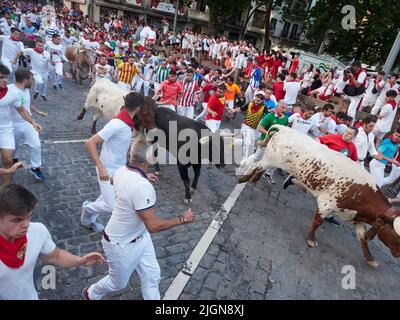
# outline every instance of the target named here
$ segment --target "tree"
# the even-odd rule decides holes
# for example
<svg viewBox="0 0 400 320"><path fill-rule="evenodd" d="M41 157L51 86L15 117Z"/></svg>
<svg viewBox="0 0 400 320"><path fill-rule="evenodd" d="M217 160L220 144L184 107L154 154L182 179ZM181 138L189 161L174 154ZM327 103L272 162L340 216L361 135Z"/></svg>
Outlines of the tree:
<svg viewBox="0 0 400 320"><path fill-rule="evenodd" d="M397 13L400 12L400 1L378 0L361 1L357 0L319 0L308 16L308 29L306 37L315 43L314 50L317 52L322 43L325 42L325 50L330 54L346 61L350 61L354 59L360 60L364 63L372 65L380 65L384 63L390 51L392 45L400 29L400 20ZM342 8L346 5L352 5L355 9L356 15L355 19L356 25L355 29L346 30L342 24L343 18L346 18L346 13L341 13Z"/></svg>

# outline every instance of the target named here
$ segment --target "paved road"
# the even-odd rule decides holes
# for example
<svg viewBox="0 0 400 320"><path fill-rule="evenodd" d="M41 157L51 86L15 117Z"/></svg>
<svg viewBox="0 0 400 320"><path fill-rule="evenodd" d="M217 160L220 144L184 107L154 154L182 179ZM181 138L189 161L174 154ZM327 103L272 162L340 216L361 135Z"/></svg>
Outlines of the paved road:
<svg viewBox="0 0 400 320"><path fill-rule="evenodd" d="M376 239L372 245L372 251L381 264L378 270L371 269L364 264L361 252L352 229L347 226L335 227L331 225L323 226L317 234L319 247L311 250L305 244L305 236L316 206L316 200L293 187L276 198L282 176L276 174L277 185L272 186L261 180L256 186L247 185L182 293L180 299L369 299L400 299L400 265ZM57 245L77 254L84 254L94 250L101 250L100 235L82 228L79 221L81 204L85 200L94 200L99 192L95 171L85 151L83 142L59 144L45 143L43 147L44 171L48 178L45 183L37 183L26 169L17 173L15 181L28 187L40 200L32 221L42 221L49 229ZM233 190L237 181L233 166L219 170L209 164L203 167L198 190L190 207L199 215L197 221L192 224L178 227L152 236L162 274L160 289L163 294L181 269L222 204ZM49 113L49 119L41 122L46 126L42 138L48 141L63 141L88 138L90 129L90 112L82 122L75 120L82 106L88 90L87 84L81 87L67 80L64 91L50 89L49 101L36 103L38 107ZM103 277L107 271L107 266L99 266L64 270L57 268L56 289L42 290L42 263L35 270L35 281L41 299L79 299L83 288ZM163 217L172 217L185 211L188 207L183 202L183 186L179 178L177 168L173 166L162 166L162 176L157 187L157 213ZM141 299L139 278L134 274L127 289L107 298L112 299ZM344 290L341 285L344 275L340 272L345 265L354 265L356 272L356 290ZM26 160L28 150L24 145L21 159ZM239 117L227 127L239 127ZM109 217L103 216L100 221L106 223ZM105 124L99 121L98 128Z"/></svg>

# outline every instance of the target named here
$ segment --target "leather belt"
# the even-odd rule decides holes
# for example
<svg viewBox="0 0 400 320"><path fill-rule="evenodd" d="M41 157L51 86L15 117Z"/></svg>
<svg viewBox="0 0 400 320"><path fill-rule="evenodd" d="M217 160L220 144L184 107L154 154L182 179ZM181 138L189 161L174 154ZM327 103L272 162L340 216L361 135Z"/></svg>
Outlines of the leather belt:
<svg viewBox="0 0 400 320"><path fill-rule="evenodd" d="M106 241L110 242L110 239L104 230L103 232L103 236ZM144 236L142 235L138 237L129 242L130 243L134 243L138 240Z"/></svg>

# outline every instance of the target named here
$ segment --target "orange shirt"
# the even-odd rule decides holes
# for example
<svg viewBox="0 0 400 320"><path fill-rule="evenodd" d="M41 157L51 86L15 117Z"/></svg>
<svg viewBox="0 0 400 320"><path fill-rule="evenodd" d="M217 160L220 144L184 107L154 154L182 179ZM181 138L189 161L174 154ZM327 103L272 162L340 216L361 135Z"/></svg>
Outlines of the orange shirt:
<svg viewBox="0 0 400 320"><path fill-rule="evenodd" d="M241 92L240 88L239 87L236 83L233 83L232 86L225 84L227 88L228 89L232 91L230 92L227 90L226 89L225 96L226 100L234 100L236 94L240 94Z"/></svg>

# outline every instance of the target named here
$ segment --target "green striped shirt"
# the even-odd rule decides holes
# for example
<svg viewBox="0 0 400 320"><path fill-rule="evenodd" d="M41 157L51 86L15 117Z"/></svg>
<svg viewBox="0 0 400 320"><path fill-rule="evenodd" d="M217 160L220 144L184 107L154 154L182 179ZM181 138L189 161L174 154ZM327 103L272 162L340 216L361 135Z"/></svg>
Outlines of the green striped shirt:
<svg viewBox="0 0 400 320"><path fill-rule="evenodd" d="M170 69L167 67L164 69L163 70L160 64L155 70L156 77L156 81L157 83L161 83L165 81L168 78Z"/></svg>

